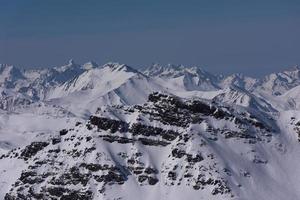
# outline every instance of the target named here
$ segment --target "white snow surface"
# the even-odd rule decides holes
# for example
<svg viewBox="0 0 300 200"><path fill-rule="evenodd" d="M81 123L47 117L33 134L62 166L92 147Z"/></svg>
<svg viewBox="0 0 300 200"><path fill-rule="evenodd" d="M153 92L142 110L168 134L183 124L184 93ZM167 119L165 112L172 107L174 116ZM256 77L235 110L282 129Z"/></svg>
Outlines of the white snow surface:
<svg viewBox="0 0 300 200"><path fill-rule="evenodd" d="M66 139L72 135L86 137L92 135L96 151L108 156L106 160L97 160L95 153L75 159L58 154L57 160L65 163L64 169L82 162L88 163L95 162L107 164L124 164L124 160L116 156L120 151L130 155L140 151L143 155L141 161L146 166L154 167L159 170L157 177L159 181L156 185L140 184L132 174L124 184L107 186L105 196L96 192L102 188L95 182L88 182L90 188L95 194L92 199L200 199L283 200L291 200L300 199L300 122L300 74L298 66L257 79L238 74L225 77L211 74L198 67L190 67L170 65L164 66L156 64L141 72L125 64L109 63L101 66L92 61L81 65L70 60L68 64L52 68L30 69L26 70L4 64L0 65L0 157L15 151L20 153L25 147L34 141L47 141L58 135L60 130L65 129L69 130ZM137 111L135 106L140 106L146 109L153 109L152 104L147 103L150 93L159 92L186 101L198 100L218 107L235 116L231 119L208 116L202 122L191 123L186 127L167 124L150 116L150 113ZM125 122L131 125L141 122L145 125L175 131L188 135L193 138L182 144L176 139L165 147L143 145L139 142L132 144L109 143L97 136L109 134L108 130L99 131L94 127L88 131L87 126L91 115ZM0 199L4 198L22 174L34 161L26 161L12 157L0 159ZM204 180L210 177L225 180L232 192L223 194L211 195L215 186L209 185L195 191L192 186L201 169L206 169ZM187 166L186 160L170 157L170 153L175 147L179 147L194 156L200 153L206 158L186 171L182 170ZM255 142L250 138L237 137L229 138L224 137L225 131L242 133L247 129L256 137ZM193 176L190 181L186 179L170 181L167 172L174 168L180 178L189 171ZM71 150L71 146L75 143L68 140L62 140L58 147L62 149ZM92 144L83 139L76 150L82 150ZM42 159L53 146L49 145L36 156ZM130 133L117 131L114 135L132 138ZM239 125L234 121L238 118L248 120L246 125ZM259 123L265 124L270 130L259 129ZM73 185L75 189L83 186ZM78 127L76 122L82 122ZM217 135L212 134L214 129Z"/></svg>

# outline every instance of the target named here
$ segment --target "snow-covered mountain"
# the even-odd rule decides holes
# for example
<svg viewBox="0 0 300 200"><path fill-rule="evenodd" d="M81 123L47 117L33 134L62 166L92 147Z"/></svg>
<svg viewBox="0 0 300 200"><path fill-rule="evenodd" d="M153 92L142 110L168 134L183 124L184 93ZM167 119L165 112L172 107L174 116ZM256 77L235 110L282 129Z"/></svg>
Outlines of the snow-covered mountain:
<svg viewBox="0 0 300 200"><path fill-rule="evenodd" d="M124 64L113 63L109 63L101 67L90 69L76 77L54 88L49 92L48 99L55 104L62 105L78 115L86 115L86 113L90 114L96 111L99 105L108 105L123 104L128 105L144 103L147 99L149 94L155 91L160 91L165 89L149 77L134 69ZM73 102L71 106L69 102Z"/></svg>
<svg viewBox="0 0 300 200"><path fill-rule="evenodd" d="M220 89L217 83L219 78L205 71L198 67L186 67L182 65L171 65L163 66L155 64L145 70L144 74L155 78L159 82L168 87L175 90L180 89L189 91L198 90L204 91L215 90Z"/></svg>
<svg viewBox="0 0 300 200"><path fill-rule="evenodd" d="M7 65L0 64L0 84L1 88L12 88L16 87L17 84L23 80L24 80L24 76L23 75L19 69L13 66Z"/></svg>
<svg viewBox="0 0 300 200"><path fill-rule="evenodd" d="M267 112L276 112L276 109L272 107L272 105L262 98L260 98L249 92L244 89L240 88L234 84L223 90L217 95L213 98L213 100L219 102L226 103L230 105L236 105L249 108L250 109Z"/></svg>
<svg viewBox="0 0 300 200"><path fill-rule="evenodd" d="M298 156L300 152L300 104L300 85L299 68L295 67L279 73L273 73L261 79L257 79L238 74L225 77L211 74L198 67L187 67L180 65L154 65L141 72L125 64L109 63L101 66L94 62L89 62L82 65L70 60L68 64L52 68L30 69L21 69L8 65L0 65L0 199L12 200L19 199L183 199L234 199L289 200L300 199L300 160Z"/></svg>
<svg viewBox="0 0 300 200"><path fill-rule="evenodd" d="M219 82L219 86L223 88L226 88L234 85L244 89L248 91L253 91L253 89L257 86L258 82L258 80L254 78L248 77L242 74L234 74L227 77L226 77Z"/></svg>
<svg viewBox="0 0 300 200"><path fill-rule="evenodd" d="M263 79L258 87L258 89L262 90L267 93L274 95L280 95L286 92L294 87L299 85L300 83L300 67L298 66L294 66L284 71L276 73L271 73L273 74L268 75Z"/></svg>

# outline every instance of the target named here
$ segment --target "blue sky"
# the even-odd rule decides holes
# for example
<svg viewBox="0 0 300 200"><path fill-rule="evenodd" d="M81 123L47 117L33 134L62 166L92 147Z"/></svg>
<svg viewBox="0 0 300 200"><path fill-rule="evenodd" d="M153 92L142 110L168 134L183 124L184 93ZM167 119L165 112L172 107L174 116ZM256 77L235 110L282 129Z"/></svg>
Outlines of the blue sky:
<svg viewBox="0 0 300 200"><path fill-rule="evenodd" d="M0 0L0 63L8 63L20 66L48 66L61 65L71 58L80 63L93 60L101 64L111 61L115 61L128 64L136 67L149 65L154 62L165 64L170 63L202 66L208 71L227 74L239 72L254 76L261 76L272 71L277 71L291 65L300 64L300 0L262 0L258 1L226 0L200 0L196 1L188 0L184 1L154 0L150 1L136 0L109 1L99 0L95 1L89 0L82 1L76 0L16 0L12 1Z"/></svg>

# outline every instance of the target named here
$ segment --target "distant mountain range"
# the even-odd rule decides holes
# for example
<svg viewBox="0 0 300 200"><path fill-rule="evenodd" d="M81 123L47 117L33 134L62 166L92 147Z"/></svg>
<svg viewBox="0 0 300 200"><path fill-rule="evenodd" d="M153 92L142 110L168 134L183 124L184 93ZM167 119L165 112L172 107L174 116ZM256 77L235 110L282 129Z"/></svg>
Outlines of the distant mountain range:
<svg viewBox="0 0 300 200"><path fill-rule="evenodd" d="M188 67L181 65L162 65L156 64L141 71L124 64L110 63L101 66L94 62L90 62L80 65L71 60L67 65L52 68L32 69L21 69L10 65L0 64L0 199L12 200L19 199L230 199L290 200L300 199L299 183L300 179L300 160L298 156L300 152L300 69L297 65L281 72L270 74L260 79L238 74L226 76L212 74L198 67Z"/></svg>

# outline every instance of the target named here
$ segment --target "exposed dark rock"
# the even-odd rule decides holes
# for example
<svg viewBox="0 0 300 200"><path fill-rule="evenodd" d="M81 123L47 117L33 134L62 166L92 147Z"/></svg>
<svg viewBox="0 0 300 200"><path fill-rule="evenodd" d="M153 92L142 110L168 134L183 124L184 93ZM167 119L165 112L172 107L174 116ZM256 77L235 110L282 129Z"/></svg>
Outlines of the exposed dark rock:
<svg viewBox="0 0 300 200"><path fill-rule="evenodd" d="M147 174L157 174L158 172L159 171L155 169L150 167L146 167L148 168L145 168L144 172Z"/></svg>
<svg viewBox="0 0 300 200"><path fill-rule="evenodd" d="M52 196L60 197L65 193L70 192L68 189L61 187L49 187L46 189L48 193Z"/></svg>
<svg viewBox="0 0 300 200"><path fill-rule="evenodd" d="M148 178L148 176L146 175L141 175L139 176L138 177L138 181L142 183L143 182L147 180Z"/></svg>
<svg viewBox="0 0 300 200"><path fill-rule="evenodd" d="M59 131L59 134L62 136L67 134L68 132L68 130L67 129L63 129Z"/></svg>
<svg viewBox="0 0 300 200"><path fill-rule="evenodd" d="M115 142L123 144L130 143L132 143L136 140L124 137L115 136L109 135L100 135L102 136L98 136L104 139L103 140L110 142L110 143Z"/></svg>
<svg viewBox="0 0 300 200"><path fill-rule="evenodd" d="M148 181L149 185L156 185L154 184L158 183L159 180L156 178L152 177L148 177Z"/></svg>
<svg viewBox="0 0 300 200"><path fill-rule="evenodd" d="M82 124L81 122L76 122L75 126L78 126Z"/></svg>
<svg viewBox="0 0 300 200"><path fill-rule="evenodd" d="M138 176L138 180L140 183L144 183L147 179L148 180L148 184L151 185L155 185L159 180L157 178L145 175L140 175Z"/></svg>
<svg viewBox="0 0 300 200"><path fill-rule="evenodd" d="M153 136L162 136L162 138L167 140L170 141L174 140L180 134L176 132L171 130L165 130L161 128L156 127L148 126L138 123L133 123L129 131L133 133L133 135Z"/></svg>
<svg viewBox="0 0 300 200"><path fill-rule="evenodd" d="M176 148L172 150L172 156L176 158L180 158L184 156L185 155L186 155L185 151L184 150L180 150Z"/></svg>
<svg viewBox="0 0 300 200"><path fill-rule="evenodd" d="M110 130L112 134L118 131L120 132L124 132L128 131L128 124L125 122L111 119L94 116L91 116L90 118L90 122L92 125L96 125L99 129L108 130Z"/></svg>
<svg viewBox="0 0 300 200"><path fill-rule="evenodd" d="M50 153L56 153L56 154L60 152L62 150L58 149L51 149L47 151Z"/></svg>
<svg viewBox="0 0 300 200"><path fill-rule="evenodd" d="M61 139L59 138L53 138L52 141L53 146L54 145L60 143L61 141Z"/></svg>
<svg viewBox="0 0 300 200"><path fill-rule="evenodd" d="M21 153L21 157L25 160L29 159L30 158L35 155L44 148L50 144L46 142L32 142L30 145L26 146L24 150Z"/></svg>
<svg viewBox="0 0 300 200"><path fill-rule="evenodd" d="M116 171L109 171L107 175L103 175L103 177L102 175L104 182L108 183L107 182L122 184L126 181L126 177L118 171L114 170Z"/></svg>
<svg viewBox="0 0 300 200"><path fill-rule="evenodd" d="M90 136L86 137L86 142L89 142L92 138L93 137Z"/></svg>
<svg viewBox="0 0 300 200"><path fill-rule="evenodd" d="M259 141L264 137L271 136L266 134L266 124L258 118L250 117L247 112L241 117L231 109L201 100L184 100L165 94L155 93L149 96L149 102L143 105L131 106L114 106L110 109L119 109L120 115L124 112L127 116L137 112L142 115L133 123L101 117L91 116L84 132L85 125L74 129L62 129L58 138L51 138L49 148L43 151L43 160L34 156L49 143L33 143L21 151L21 157L28 159L32 158L30 167L23 171L18 181L16 181L11 192L6 195L5 199L91 199L93 195L91 191L86 191L90 183L95 183L101 187L97 192L106 195L107 190L115 185L125 184L129 177L135 179L142 185L156 185L160 180L156 177L161 177L166 185L185 184L192 187L196 190L209 189L213 195L231 193L230 189L220 175L231 176L236 175L228 170L223 171L216 161L217 153L213 155L205 148L216 141L225 138L243 139L242 142L251 144ZM153 146L144 149L164 148L168 152L168 157L158 169L152 168L151 157L146 153L142 155L139 148L143 145ZM235 126L237 131L229 130L221 126L213 126L214 118L227 120ZM205 131L194 129L193 123L198 124L202 122L208 125ZM106 141L102 146L109 146L109 150L102 152L98 145L102 140ZM18 156L17 151L5 154L2 158ZM264 163L268 162L258 158L253 159L253 163ZM124 144L117 148L118 154L112 149L117 143ZM81 189L74 191L72 185L80 185ZM35 191L36 186L43 185L43 190ZM66 165L63 161L65 156L71 162ZM163 128L151 126L151 124L158 126L164 124ZM240 174L249 178L249 173ZM41 166L46 164L49 169L45 169ZM256 133L257 128L265 130ZM194 154L194 148L199 148ZM77 127L82 123L76 123ZM201 162L205 158L207 162ZM191 146L193 151L189 152ZM114 146L108 143L115 143ZM300 139L300 130L298 134Z"/></svg>
<svg viewBox="0 0 300 200"><path fill-rule="evenodd" d="M163 141L159 140L155 140L146 138L138 138L138 139L142 144L152 146L166 146L170 144L170 143Z"/></svg>
<svg viewBox="0 0 300 200"><path fill-rule="evenodd" d="M101 170L105 170L109 169L108 166L103 166L99 164L94 164L92 163L88 164L84 163L79 166L84 167L89 170L94 172L97 171Z"/></svg>
<svg viewBox="0 0 300 200"><path fill-rule="evenodd" d="M190 163L194 163L199 162L203 160L205 159L199 154L197 154L194 158L191 154L187 154L187 161Z"/></svg>
<svg viewBox="0 0 300 200"><path fill-rule="evenodd" d="M68 194L61 195L63 196L59 199L62 200L91 200L92 198L92 192L90 191L81 192L75 191L73 191Z"/></svg>
<svg viewBox="0 0 300 200"><path fill-rule="evenodd" d="M172 171L171 170L168 174L168 178L170 178L172 180L176 180L177 176L176 172Z"/></svg>

